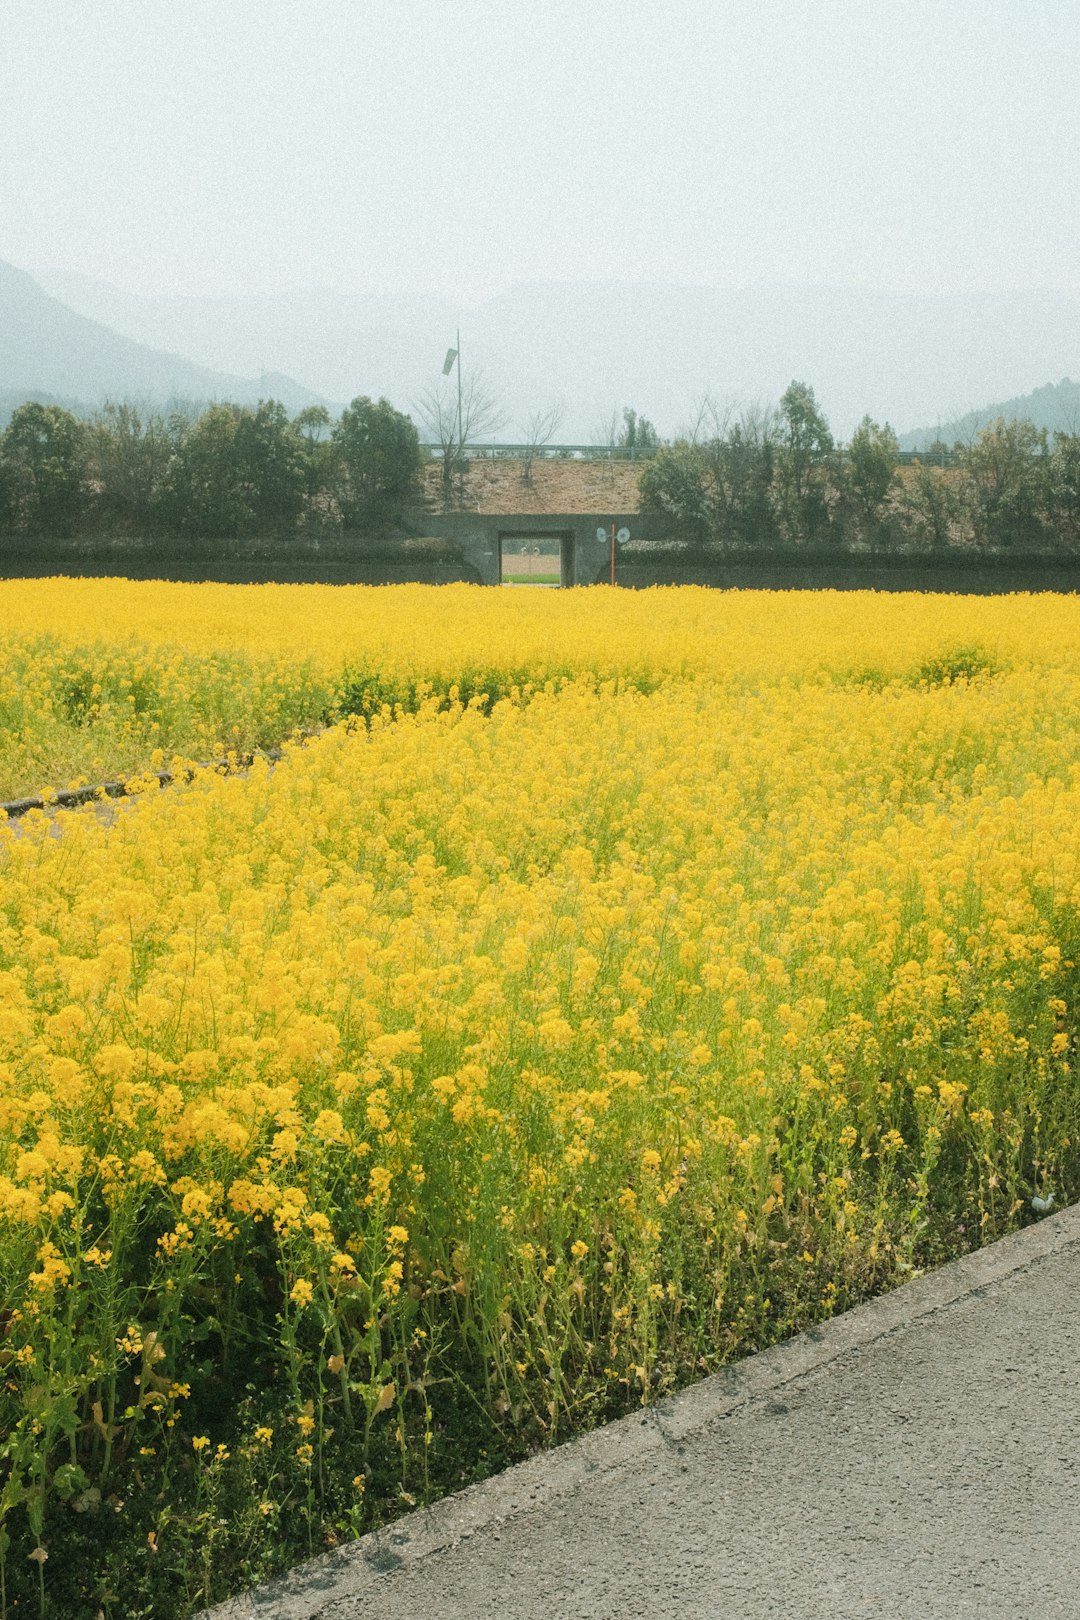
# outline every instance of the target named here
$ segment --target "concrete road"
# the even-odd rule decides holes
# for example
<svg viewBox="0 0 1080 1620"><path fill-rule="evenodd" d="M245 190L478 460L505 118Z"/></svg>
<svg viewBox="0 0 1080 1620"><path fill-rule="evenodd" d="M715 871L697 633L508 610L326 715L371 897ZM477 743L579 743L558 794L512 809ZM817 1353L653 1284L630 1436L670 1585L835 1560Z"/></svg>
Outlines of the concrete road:
<svg viewBox="0 0 1080 1620"><path fill-rule="evenodd" d="M664 1402L296 1570L288 1579L213 1610L214 1620L563 1620L760 1620L864 1620L1078 1620L1080 1611L1080 1207L1075 1207Z"/></svg>

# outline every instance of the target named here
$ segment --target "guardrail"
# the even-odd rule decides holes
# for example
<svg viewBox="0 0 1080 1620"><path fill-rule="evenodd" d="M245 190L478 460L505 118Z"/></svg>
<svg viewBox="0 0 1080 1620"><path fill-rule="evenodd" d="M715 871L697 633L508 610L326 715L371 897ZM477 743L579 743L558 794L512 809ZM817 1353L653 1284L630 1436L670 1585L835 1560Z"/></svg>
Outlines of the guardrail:
<svg viewBox="0 0 1080 1620"><path fill-rule="evenodd" d="M519 459L529 455L535 459L593 461L644 461L652 458L661 446L642 448L611 447L588 444L550 444L538 447L521 443L491 442L466 445L466 459ZM898 458L900 466L920 464L944 467L956 466L957 458L954 450L934 448L924 450L900 450ZM441 459L445 453L442 445L423 441L421 447L435 459Z"/></svg>
<svg viewBox="0 0 1080 1620"><path fill-rule="evenodd" d="M958 464L957 454L951 449L935 449L913 450L900 450L898 457L900 466L920 464L936 467L950 467Z"/></svg>
<svg viewBox="0 0 1080 1620"><path fill-rule="evenodd" d="M646 460L653 456L659 446L632 449L584 444L549 444L538 447L522 443L500 442L467 444L465 452L467 459L519 458L530 455L537 459L610 460ZM444 455L444 446L423 441L420 446L438 460Z"/></svg>

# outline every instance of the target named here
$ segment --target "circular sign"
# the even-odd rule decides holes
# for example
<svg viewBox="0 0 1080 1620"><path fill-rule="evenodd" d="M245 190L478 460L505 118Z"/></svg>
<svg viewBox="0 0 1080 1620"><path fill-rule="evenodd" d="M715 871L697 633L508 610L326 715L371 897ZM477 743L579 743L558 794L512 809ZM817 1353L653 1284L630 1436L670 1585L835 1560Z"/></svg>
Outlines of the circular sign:
<svg viewBox="0 0 1080 1620"><path fill-rule="evenodd" d="M608 531L603 527L598 527L596 531L596 537L598 541L602 543L606 541L608 536Z"/></svg>
<svg viewBox="0 0 1080 1620"><path fill-rule="evenodd" d="M616 538L619 543L624 543L630 540L630 532L629 528L624 526L620 528L617 532Z"/></svg>

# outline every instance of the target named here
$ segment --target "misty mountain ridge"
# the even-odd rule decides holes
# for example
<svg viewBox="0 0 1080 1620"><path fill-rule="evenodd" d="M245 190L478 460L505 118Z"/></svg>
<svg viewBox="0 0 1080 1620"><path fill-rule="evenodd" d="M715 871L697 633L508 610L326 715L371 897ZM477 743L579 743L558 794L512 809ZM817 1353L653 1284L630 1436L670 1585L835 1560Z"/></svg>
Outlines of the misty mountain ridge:
<svg viewBox="0 0 1080 1620"><path fill-rule="evenodd" d="M1007 421L1026 420L1051 434L1080 434L1080 384L1065 376L1059 383L1045 385L1027 394L998 402L930 428L913 430L901 437L901 448L920 450L939 440L950 446L957 442L966 443L974 439L981 430L1001 418Z"/></svg>
<svg viewBox="0 0 1080 1620"><path fill-rule="evenodd" d="M686 429L704 392L733 405L774 404L794 377L812 384L837 436L847 438L863 414L892 423L959 423L973 400L1016 399L1051 376L1080 375L1080 302L1053 291L931 296L775 285L732 291L708 286L634 282L523 282L462 309L435 293L351 294L317 286L282 293L205 296L135 294L77 273L53 271L36 276L53 302L167 364L169 396L234 398L242 404L272 393L293 409L312 401L384 396L416 417L421 396L439 382L443 358L460 323L466 379L480 369L501 407L492 439L519 439L528 416L558 399L567 406L557 437L564 442L601 442L613 409L633 404L669 438ZM5 282L0 276L0 387L17 382L77 399L101 395L55 365L17 380L3 354ZM927 443L940 433L937 426L903 432L902 443ZM111 385L109 392L147 395L147 387ZM182 366L203 382L173 383Z"/></svg>
<svg viewBox="0 0 1080 1620"><path fill-rule="evenodd" d="M255 377L229 374L140 342L73 308L43 289L32 276L0 260L0 406L11 408L27 399L61 403L84 410L112 398L159 406L181 402L195 406L223 398L250 405L265 397L279 398L293 411L324 400L277 370Z"/></svg>

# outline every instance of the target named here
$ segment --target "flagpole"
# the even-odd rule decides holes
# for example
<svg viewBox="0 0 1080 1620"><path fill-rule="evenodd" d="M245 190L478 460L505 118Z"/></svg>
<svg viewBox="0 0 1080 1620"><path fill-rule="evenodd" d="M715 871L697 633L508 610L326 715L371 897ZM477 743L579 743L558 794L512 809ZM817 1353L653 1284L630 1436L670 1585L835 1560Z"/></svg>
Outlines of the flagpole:
<svg viewBox="0 0 1080 1620"><path fill-rule="evenodd" d="M459 463L463 463L463 448L462 393L461 353L460 344L460 328L456 330L457 353L458 412Z"/></svg>

